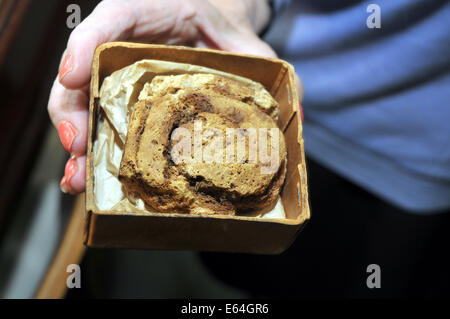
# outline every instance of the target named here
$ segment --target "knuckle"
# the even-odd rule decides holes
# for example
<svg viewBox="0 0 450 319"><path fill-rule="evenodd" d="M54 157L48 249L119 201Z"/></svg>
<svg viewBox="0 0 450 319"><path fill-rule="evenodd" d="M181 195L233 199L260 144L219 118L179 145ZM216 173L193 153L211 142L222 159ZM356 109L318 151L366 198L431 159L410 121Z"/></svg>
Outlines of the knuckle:
<svg viewBox="0 0 450 319"><path fill-rule="evenodd" d="M47 110L49 114L49 116L52 121L56 119L58 111L57 113L57 111L56 107L51 103L49 103L47 109Z"/></svg>
<svg viewBox="0 0 450 319"><path fill-rule="evenodd" d="M51 120L53 121L56 119L59 112L59 107L55 99L56 89L54 84L51 90L49 100L47 106L47 110L49 114Z"/></svg>

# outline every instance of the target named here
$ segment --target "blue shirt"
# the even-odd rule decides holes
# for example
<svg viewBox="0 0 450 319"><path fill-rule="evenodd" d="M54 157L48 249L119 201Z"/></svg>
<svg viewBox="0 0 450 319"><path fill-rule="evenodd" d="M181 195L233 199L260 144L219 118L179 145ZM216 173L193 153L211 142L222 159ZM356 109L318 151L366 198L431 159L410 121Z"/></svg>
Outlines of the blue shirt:
<svg viewBox="0 0 450 319"><path fill-rule="evenodd" d="M450 5L449 1L411 0L343 1L341 7L326 10L331 1L322 0L308 1L294 1L278 16L266 38L282 58L292 63L303 82L305 91L304 108L304 136L307 155L374 194L399 207L412 212L424 213L448 209L450 205ZM377 3L381 10L381 29L369 29L365 23L370 14L366 10L370 3Z"/></svg>

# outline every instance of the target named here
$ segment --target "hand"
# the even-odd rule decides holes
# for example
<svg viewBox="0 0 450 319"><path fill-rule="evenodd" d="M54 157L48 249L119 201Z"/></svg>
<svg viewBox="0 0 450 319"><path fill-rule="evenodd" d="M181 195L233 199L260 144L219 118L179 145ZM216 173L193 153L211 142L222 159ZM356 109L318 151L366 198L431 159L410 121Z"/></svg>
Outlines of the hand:
<svg viewBox="0 0 450 319"><path fill-rule="evenodd" d="M52 122L57 129L63 147L72 155L65 166L65 174L61 181L61 188L64 192L77 193L84 191L88 126L88 92L92 59L95 48L104 42L127 40L142 42L189 45L257 55L275 57L274 51L256 35L267 22L270 15L270 10L266 1L256 0L172 0L158 1L136 0L105 0L99 4L89 16L75 28L70 37L60 66L58 78L54 81L49 100L48 109Z"/></svg>

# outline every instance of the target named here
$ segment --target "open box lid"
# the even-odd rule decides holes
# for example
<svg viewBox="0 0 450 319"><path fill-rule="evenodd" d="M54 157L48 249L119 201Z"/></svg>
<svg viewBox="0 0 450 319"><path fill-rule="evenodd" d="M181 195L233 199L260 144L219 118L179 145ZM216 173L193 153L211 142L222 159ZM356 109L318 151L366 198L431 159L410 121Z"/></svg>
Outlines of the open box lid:
<svg viewBox="0 0 450 319"><path fill-rule="evenodd" d="M288 63L279 59L258 57L213 50L173 46L142 44L123 42L112 42L98 46L93 59L91 85L89 127L86 178L86 228L84 241L87 246L156 249L181 249L260 253L279 253L285 250L295 238L296 234L310 217L305 160L301 121L293 67ZM93 192L94 180L92 155L99 110L98 104L100 87L105 77L118 70L142 59L150 59L194 64L242 76L261 83L279 103L280 113L278 124L285 135L288 152L288 159L286 179L281 194L281 198L287 219L273 219L242 216L200 215L153 213L143 214L128 212L99 211L96 206Z"/></svg>

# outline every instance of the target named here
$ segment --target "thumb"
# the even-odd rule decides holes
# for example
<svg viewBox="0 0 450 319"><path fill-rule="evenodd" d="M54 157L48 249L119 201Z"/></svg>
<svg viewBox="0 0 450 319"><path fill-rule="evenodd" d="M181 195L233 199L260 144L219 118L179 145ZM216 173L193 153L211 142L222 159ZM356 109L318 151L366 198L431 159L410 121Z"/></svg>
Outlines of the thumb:
<svg viewBox="0 0 450 319"><path fill-rule="evenodd" d="M277 57L275 51L266 43L260 39L253 29L251 24L247 17L241 12L231 9L218 7L211 5L206 5L200 13L196 17L195 22L201 34L201 39L208 47L216 49L238 53L269 57Z"/></svg>
<svg viewBox="0 0 450 319"><path fill-rule="evenodd" d="M214 41L209 38L198 39L195 43L195 47L202 47L215 49L237 53L253 55L266 57L277 58L277 55L270 45L260 39L256 34L252 35L235 35L228 38L221 34L221 41Z"/></svg>
<svg viewBox="0 0 450 319"><path fill-rule="evenodd" d="M239 53L248 54L267 57L271 57L276 58L277 56L274 50L267 43L263 41L252 31L243 33L237 34L231 39L225 37L222 42L223 49L229 51Z"/></svg>

